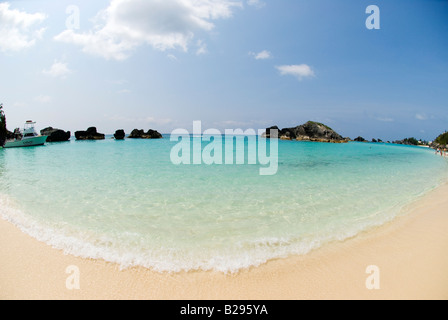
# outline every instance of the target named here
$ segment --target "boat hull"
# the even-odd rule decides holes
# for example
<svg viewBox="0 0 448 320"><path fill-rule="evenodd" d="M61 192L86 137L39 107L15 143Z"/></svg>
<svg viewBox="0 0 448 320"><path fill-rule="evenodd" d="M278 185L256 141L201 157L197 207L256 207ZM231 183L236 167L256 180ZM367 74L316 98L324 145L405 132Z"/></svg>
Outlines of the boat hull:
<svg viewBox="0 0 448 320"><path fill-rule="evenodd" d="M7 141L4 146L4 148L11 148L26 147L39 146L44 145L47 139L47 136L37 136L39 137L26 138L21 140L15 141Z"/></svg>

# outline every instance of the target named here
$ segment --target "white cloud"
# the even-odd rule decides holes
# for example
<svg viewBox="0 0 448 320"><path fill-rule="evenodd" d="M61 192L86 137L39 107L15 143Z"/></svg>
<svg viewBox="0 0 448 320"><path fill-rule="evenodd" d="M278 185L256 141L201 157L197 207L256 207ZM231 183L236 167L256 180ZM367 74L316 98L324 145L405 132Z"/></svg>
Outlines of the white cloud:
<svg viewBox="0 0 448 320"><path fill-rule="evenodd" d="M384 114L380 114L376 113L372 114L369 113L365 115L367 116L367 117L376 121L385 122L395 122L395 119L390 116L391 115Z"/></svg>
<svg viewBox="0 0 448 320"><path fill-rule="evenodd" d="M97 14L95 27L87 33L77 33L73 30L66 30L56 36L55 40L81 46L84 52L109 59L122 60L128 58L131 52L141 45L151 45L155 50L165 51L171 49L181 50L186 52L197 32L210 31L215 27L212 20L230 18L234 8L241 7L241 3L233 0L111 0L109 7Z"/></svg>
<svg viewBox="0 0 448 320"><path fill-rule="evenodd" d="M36 29L35 26L43 22L46 18L45 14L39 13L30 14L16 9L10 10L10 3L4 2L0 4L0 51L5 52L16 52L33 46L37 40L42 38L45 28Z"/></svg>
<svg viewBox="0 0 448 320"><path fill-rule="evenodd" d="M265 6L266 4L265 2L258 0L247 0L247 3L249 6L253 6L257 8L261 8Z"/></svg>
<svg viewBox="0 0 448 320"><path fill-rule="evenodd" d="M157 119L153 117L148 117L143 121L146 123L156 125L165 125L169 124L173 122L173 120L169 118L163 118Z"/></svg>
<svg viewBox="0 0 448 320"><path fill-rule="evenodd" d="M36 97L35 96L34 100L39 103L46 104L51 102L52 100L53 99L49 96L45 95L40 95Z"/></svg>
<svg viewBox="0 0 448 320"><path fill-rule="evenodd" d="M378 121L385 122L393 122L396 121L392 118L388 117L376 117L374 118Z"/></svg>
<svg viewBox="0 0 448 320"><path fill-rule="evenodd" d="M197 42L197 46L198 48L196 52L197 56L198 55L206 54L208 52L207 50L207 46L202 40L198 40Z"/></svg>
<svg viewBox="0 0 448 320"><path fill-rule="evenodd" d="M15 102L13 103L13 107L18 108L26 107L27 105L26 103L22 102L18 101L20 102Z"/></svg>
<svg viewBox="0 0 448 320"><path fill-rule="evenodd" d="M120 85L127 84L129 81L125 79L120 79L118 80L109 80L108 82L113 84L116 85Z"/></svg>
<svg viewBox="0 0 448 320"><path fill-rule="evenodd" d="M419 120L423 121L428 119L428 116L425 114L416 114L415 118L418 120Z"/></svg>
<svg viewBox="0 0 448 320"><path fill-rule="evenodd" d="M130 94L131 92L131 90L127 89L124 89L117 91L117 93L122 94Z"/></svg>
<svg viewBox="0 0 448 320"><path fill-rule="evenodd" d="M178 62L179 61L177 57L176 56L172 54L168 54L167 56L170 60Z"/></svg>
<svg viewBox="0 0 448 320"><path fill-rule="evenodd" d="M249 53L252 57L253 55L256 60L263 60L272 58L272 56L271 52L267 51L268 50L264 50L258 53L251 52Z"/></svg>
<svg viewBox="0 0 448 320"><path fill-rule="evenodd" d="M289 75L297 77L300 80L307 77L313 77L316 75L315 74L311 67L305 64L300 64L302 65L288 65L278 66L276 67L279 71L281 75Z"/></svg>
<svg viewBox="0 0 448 320"><path fill-rule="evenodd" d="M57 78L61 78L63 79L67 77L72 72L68 67L66 63L55 61L49 70L42 70L43 74Z"/></svg>
<svg viewBox="0 0 448 320"><path fill-rule="evenodd" d="M139 118L138 117L134 118L123 116L118 115L115 115L111 116L107 116L108 119L112 121L121 122L125 122L132 125L136 126L155 125L165 125L170 124L174 121L173 120L169 118L156 118L151 116Z"/></svg>

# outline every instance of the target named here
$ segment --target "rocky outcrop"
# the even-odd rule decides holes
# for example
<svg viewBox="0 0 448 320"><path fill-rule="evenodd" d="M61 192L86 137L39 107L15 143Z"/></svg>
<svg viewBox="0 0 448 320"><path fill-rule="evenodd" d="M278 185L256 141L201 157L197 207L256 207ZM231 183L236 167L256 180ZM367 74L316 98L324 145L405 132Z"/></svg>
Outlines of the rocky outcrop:
<svg viewBox="0 0 448 320"><path fill-rule="evenodd" d="M164 137L160 134L160 133L156 131L151 129L149 130L145 133L143 129L142 130L134 129L128 138L133 139L160 139Z"/></svg>
<svg viewBox="0 0 448 320"><path fill-rule="evenodd" d="M278 126L267 128L265 133L263 136L267 138L271 138L271 130L278 130L278 138L285 140L311 141L320 142L339 143L343 143L348 142L348 138L344 138L329 127L321 123L310 121L302 125L292 128L287 128L279 130Z"/></svg>
<svg viewBox="0 0 448 320"><path fill-rule="evenodd" d="M437 143L433 142L428 145L430 148L437 149L448 150L448 144L444 145Z"/></svg>
<svg viewBox="0 0 448 320"><path fill-rule="evenodd" d="M135 139L141 138L144 133L144 132L143 128L142 130L134 129L128 137L128 138Z"/></svg>
<svg viewBox="0 0 448 320"><path fill-rule="evenodd" d="M416 146L421 144L419 142L417 139L416 139L412 137L413 138L406 138L402 140L393 141L393 144L412 145Z"/></svg>
<svg viewBox="0 0 448 320"><path fill-rule="evenodd" d="M271 136L271 131L276 130L277 132L277 137L281 136L280 135L281 130L277 127L279 126L273 126L271 127L266 129L265 133L262 136L262 137L269 138L273 137L273 133Z"/></svg>
<svg viewBox="0 0 448 320"><path fill-rule="evenodd" d="M368 141L364 139L364 138L360 136L356 138L355 137L354 141L359 142L366 142Z"/></svg>
<svg viewBox="0 0 448 320"><path fill-rule="evenodd" d="M77 140L103 140L105 139L105 135L101 133L98 133L96 128L95 127L91 127L86 130L88 131L77 131L75 132L75 136Z"/></svg>
<svg viewBox="0 0 448 320"><path fill-rule="evenodd" d="M71 135L71 131L64 131L60 129L56 129L51 127L49 127L40 131L41 135L46 136L48 136L47 141L48 142L62 142L70 140Z"/></svg>
<svg viewBox="0 0 448 320"><path fill-rule="evenodd" d="M117 140L124 140L125 138L125 131L121 129L119 130L117 130L114 135L114 138Z"/></svg>

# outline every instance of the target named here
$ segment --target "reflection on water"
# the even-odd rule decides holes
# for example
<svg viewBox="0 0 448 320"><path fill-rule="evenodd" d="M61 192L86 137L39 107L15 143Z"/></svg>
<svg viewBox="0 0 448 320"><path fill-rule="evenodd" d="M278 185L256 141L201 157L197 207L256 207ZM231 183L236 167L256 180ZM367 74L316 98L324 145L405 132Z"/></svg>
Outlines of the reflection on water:
<svg viewBox="0 0 448 320"><path fill-rule="evenodd" d="M5 165L4 161L5 163L4 157L5 159L5 151L2 147L0 150L0 178L4 173L5 169Z"/></svg>
<svg viewBox="0 0 448 320"><path fill-rule="evenodd" d="M0 191L9 191L12 184L22 184L25 180L28 183L36 183L40 178L36 177L36 172L39 172L45 169L44 163L47 156L45 151L47 146L35 146L33 147L0 149L0 182L1 184ZM20 172L21 179L18 181L17 174L18 169Z"/></svg>

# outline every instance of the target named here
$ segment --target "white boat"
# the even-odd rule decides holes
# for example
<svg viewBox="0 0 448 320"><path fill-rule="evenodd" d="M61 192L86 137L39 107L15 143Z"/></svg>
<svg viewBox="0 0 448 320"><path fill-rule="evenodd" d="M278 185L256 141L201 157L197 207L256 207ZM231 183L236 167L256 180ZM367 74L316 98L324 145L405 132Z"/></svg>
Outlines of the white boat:
<svg viewBox="0 0 448 320"><path fill-rule="evenodd" d="M15 136L15 139L6 141L4 148L8 148L27 147L44 145L47 139L47 136L42 136L37 134L34 128L35 122L31 121L27 121L22 132L14 132Z"/></svg>

